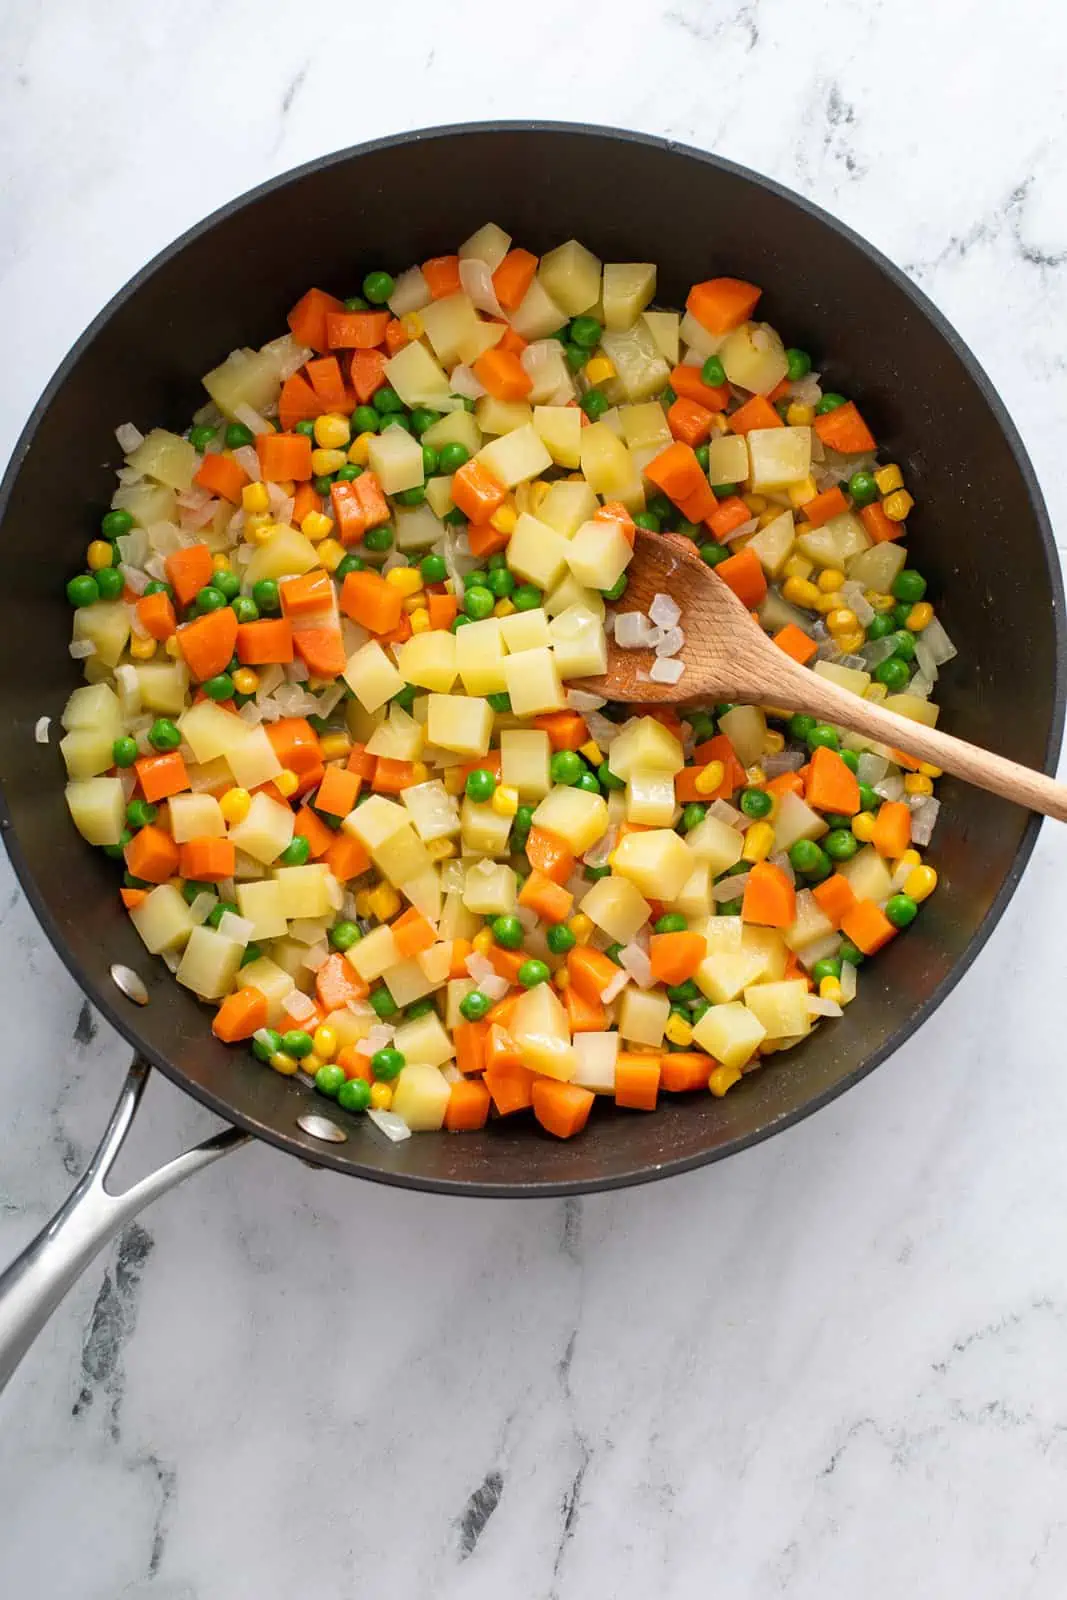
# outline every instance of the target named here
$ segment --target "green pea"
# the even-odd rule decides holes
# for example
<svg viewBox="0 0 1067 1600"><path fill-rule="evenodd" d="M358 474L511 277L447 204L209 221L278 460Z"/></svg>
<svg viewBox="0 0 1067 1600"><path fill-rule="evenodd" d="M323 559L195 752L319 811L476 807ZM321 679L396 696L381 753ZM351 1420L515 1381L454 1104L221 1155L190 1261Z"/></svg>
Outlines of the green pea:
<svg viewBox="0 0 1067 1600"><path fill-rule="evenodd" d="M487 699L491 709L498 714L508 713L512 710L510 696L505 692L495 692L487 695Z"/></svg>
<svg viewBox="0 0 1067 1600"><path fill-rule="evenodd" d="M466 614L472 621L483 620L492 614L495 602L492 593L487 589L479 587L467 587L464 594L463 609Z"/></svg>
<svg viewBox="0 0 1067 1600"><path fill-rule="evenodd" d="M107 512L101 520L101 532L106 539L113 540L130 532L134 524L133 517L129 511L122 509L115 509Z"/></svg>
<svg viewBox="0 0 1067 1600"><path fill-rule="evenodd" d="M393 529L387 524L369 529L362 540L366 550L379 553L387 551L392 547L394 540Z"/></svg>
<svg viewBox="0 0 1067 1600"><path fill-rule="evenodd" d="M608 588L600 591L602 596L606 601L613 602L622 598L628 586L628 579L625 572Z"/></svg>
<svg viewBox="0 0 1067 1600"><path fill-rule="evenodd" d="M409 1004L405 1010L405 1020L414 1020L421 1016L429 1014L435 1010L431 997L424 997Z"/></svg>
<svg viewBox="0 0 1067 1600"><path fill-rule="evenodd" d="M844 828L851 829L851 817L847 815L827 812L823 814L823 819L826 824L827 828L831 830Z"/></svg>
<svg viewBox="0 0 1067 1600"><path fill-rule="evenodd" d="M311 480L312 487L316 494L322 497L329 497L334 478L331 474L315 475Z"/></svg>
<svg viewBox="0 0 1067 1600"><path fill-rule="evenodd" d="M586 315L579 315L572 320L568 332L569 341L580 346L587 351L594 349L599 344L602 333L602 326L594 317Z"/></svg>
<svg viewBox="0 0 1067 1600"><path fill-rule="evenodd" d="M686 713L686 720L690 723L696 743L704 742L716 735L716 724L712 715L705 710L695 710Z"/></svg>
<svg viewBox="0 0 1067 1600"><path fill-rule="evenodd" d="M787 377L792 382L797 382L808 374L812 367L812 358L806 351L793 347L786 350L787 366Z"/></svg>
<svg viewBox="0 0 1067 1600"><path fill-rule="evenodd" d="M200 894L213 894L216 887L212 884L195 880L187 880L182 887L183 897L190 906Z"/></svg>
<svg viewBox="0 0 1067 1600"><path fill-rule="evenodd" d="M873 475L867 471L860 470L852 474L848 481L848 492L857 506L862 508L877 499L879 494L878 486Z"/></svg>
<svg viewBox="0 0 1067 1600"><path fill-rule="evenodd" d="M388 415L382 419L381 430L383 434L390 428L398 428L407 433L411 434L413 430L409 419L406 415L398 413Z"/></svg>
<svg viewBox="0 0 1067 1600"><path fill-rule="evenodd" d="M514 951L522 946L525 935L525 930L519 918L513 914L499 915L492 919L490 926L494 942L503 948Z"/></svg>
<svg viewBox="0 0 1067 1600"><path fill-rule="evenodd" d="M594 387L588 390L580 399L581 408L589 419L594 422L600 419L610 407L610 402L602 390Z"/></svg>
<svg viewBox="0 0 1067 1600"><path fill-rule="evenodd" d="M243 967L261 959L263 955L263 951L261 946L253 941L246 946L239 965Z"/></svg>
<svg viewBox="0 0 1067 1600"><path fill-rule="evenodd" d="M496 568L488 573L488 587L491 593L498 598L509 598L513 593L516 587L514 576L507 568Z"/></svg>
<svg viewBox="0 0 1067 1600"><path fill-rule="evenodd" d="M700 998L689 1003L689 1020L695 1025L711 1008L711 1003L706 997L702 996Z"/></svg>
<svg viewBox="0 0 1067 1600"><path fill-rule="evenodd" d="M847 403L845 396L831 392L823 395L816 405L815 410L818 415L825 415Z"/></svg>
<svg viewBox="0 0 1067 1600"><path fill-rule="evenodd" d="M516 587L511 596L512 603L518 611L526 611L538 608L542 604L543 596L541 591L533 585L523 584Z"/></svg>
<svg viewBox="0 0 1067 1600"><path fill-rule="evenodd" d="M513 826L523 831L529 831L533 824L534 807L527 805L520 805L517 810L513 822Z"/></svg>
<svg viewBox="0 0 1067 1600"><path fill-rule="evenodd" d="M864 783L859 783L859 794L861 810L866 811L877 811L882 803L881 798L872 786Z"/></svg>
<svg viewBox="0 0 1067 1600"><path fill-rule="evenodd" d="M708 472L710 463L710 453L708 444L704 443L696 447L694 452L697 462L701 469L705 474Z"/></svg>
<svg viewBox="0 0 1067 1600"><path fill-rule="evenodd" d="M201 687L208 698L217 701L224 701L232 698L234 691L233 681L228 673L223 673L214 676L202 683Z"/></svg>
<svg viewBox="0 0 1067 1600"><path fill-rule="evenodd" d="M714 568L729 557L729 549L715 542L707 542L699 545L699 554L702 559L709 567Z"/></svg>
<svg viewBox="0 0 1067 1600"><path fill-rule="evenodd" d="M685 834L693 830L703 821L706 814L706 806L699 802L691 802L684 807L680 821L682 830Z"/></svg>
<svg viewBox="0 0 1067 1600"><path fill-rule="evenodd" d="M891 692L895 693L904 689L909 681L911 674L908 664L895 655L882 662L875 668L873 676L876 681L882 684Z"/></svg>
<svg viewBox="0 0 1067 1600"><path fill-rule="evenodd" d="M467 774L465 789L467 796L477 803L486 803L491 800L497 785L496 778L492 772L484 768L476 768Z"/></svg>
<svg viewBox="0 0 1067 1600"><path fill-rule="evenodd" d="M401 413L405 411L404 404L397 392L390 385L385 385L375 392L372 403L379 416Z"/></svg>
<svg viewBox="0 0 1067 1600"><path fill-rule="evenodd" d="M223 570L215 573L212 580L212 587L222 593L227 603L231 602L239 594L240 586L240 580L237 574L232 571Z"/></svg>
<svg viewBox="0 0 1067 1600"><path fill-rule="evenodd" d="M831 977L836 979L840 978L842 962L840 958L827 958L819 959L811 968L811 977L817 987L824 978Z"/></svg>
<svg viewBox="0 0 1067 1600"><path fill-rule="evenodd" d="M98 570L94 575L100 598L104 600L111 601L119 599L123 592L125 585L124 577L117 567L112 566Z"/></svg>
<svg viewBox="0 0 1067 1600"><path fill-rule="evenodd" d="M583 769L581 759L576 752L568 750L559 750L552 755L550 762L550 777L553 782L566 785L572 785L576 783Z"/></svg>
<svg viewBox="0 0 1067 1600"><path fill-rule="evenodd" d="M923 600L927 587L926 581L919 572L912 569L903 569L895 577L891 586L891 593L896 600L911 606Z"/></svg>
<svg viewBox="0 0 1067 1600"><path fill-rule="evenodd" d="M239 623L246 623L258 620L259 616L259 610L251 596L238 595L231 602L231 607Z"/></svg>
<svg viewBox="0 0 1067 1600"><path fill-rule="evenodd" d="M584 868L584 876L587 881L596 882L610 875L611 870L610 866L595 867L587 864Z"/></svg>
<svg viewBox="0 0 1067 1600"><path fill-rule="evenodd" d="M425 584L434 584L444 582L447 576L447 566L442 556L435 554L431 554L422 558L418 568Z"/></svg>
<svg viewBox="0 0 1067 1600"><path fill-rule="evenodd" d="M303 866L310 860L310 845L308 839L300 834L295 834L288 846L281 853L278 859L281 865L286 867Z"/></svg>
<svg viewBox="0 0 1067 1600"><path fill-rule="evenodd" d="M148 881L136 877L127 871L124 871L122 881L123 887L133 889L143 889L150 890L156 886Z"/></svg>
<svg viewBox="0 0 1067 1600"><path fill-rule="evenodd" d="M138 758L139 750L136 739L130 736L122 736L114 741L112 748L112 759L115 766L121 769L130 768Z"/></svg>
<svg viewBox="0 0 1067 1600"><path fill-rule="evenodd" d="M569 927L561 923L549 927L545 935L545 939L548 950L555 955L565 955L576 946L576 937Z"/></svg>
<svg viewBox="0 0 1067 1600"><path fill-rule="evenodd" d="M422 449L422 454L424 474L428 478L436 475L439 470L439 453L430 446L423 444Z"/></svg>
<svg viewBox="0 0 1067 1600"><path fill-rule="evenodd" d="M569 342L564 345L565 360L570 371L577 372L583 368L588 359L588 351L581 346L573 342Z"/></svg>
<svg viewBox="0 0 1067 1600"><path fill-rule="evenodd" d="M256 1058L263 1062L269 1062L271 1056L280 1052L282 1047L282 1036L277 1030L266 1028L259 1031L260 1037L253 1037L251 1044L252 1051Z"/></svg>
<svg viewBox="0 0 1067 1600"><path fill-rule="evenodd" d="M741 791L740 802L740 807L744 814L753 819L760 819L766 817L773 807L772 797L763 790L756 788L746 788Z"/></svg>
<svg viewBox="0 0 1067 1600"><path fill-rule="evenodd" d="M290 1028L288 1033L282 1033L282 1048L288 1056L292 1056L295 1061L303 1061L305 1056L309 1056L314 1048L310 1033L305 1033L303 1028Z"/></svg>
<svg viewBox="0 0 1067 1600"><path fill-rule="evenodd" d="M106 845L102 847L104 854L111 858L119 860L123 859L126 846L133 840L133 834L128 828L124 828L117 843Z"/></svg>
<svg viewBox="0 0 1067 1600"><path fill-rule="evenodd" d="M383 270L376 270L367 274L362 283L362 291L366 301L373 305L383 305L390 299L395 290L395 281L389 273Z"/></svg>
<svg viewBox="0 0 1067 1600"><path fill-rule="evenodd" d="M339 483L352 482L362 475L363 469L357 464L347 463L340 468L335 475L335 481Z"/></svg>
<svg viewBox="0 0 1067 1600"><path fill-rule="evenodd" d="M891 612L887 613L877 613L867 625L867 641L876 641L889 636L895 630L895 620Z"/></svg>
<svg viewBox="0 0 1067 1600"><path fill-rule="evenodd" d="M407 684L391 698L390 704L395 704L405 711L410 713L413 707L417 691L415 685Z"/></svg>
<svg viewBox="0 0 1067 1600"><path fill-rule="evenodd" d="M486 995L480 990L474 989L467 994L460 1002L459 1009L465 1020L472 1022L480 1021L486 1014L490 1008L491 1003Z"/></svg>
<svg viewBox="0 0 1067 1600"><path fill-rule="evenodd" d="M712 493L720 500L735 497L738 493L739 485L734 484L721 484L712 486Z"/></svg>
<svg viewBox="0 0 1067 1600"><path fill-rule="evenodd" d="M666 990L667 997L672 1004L685 1005L701 998L701 992L694 980L688 979L680 984L668 986Z"/></svg>
<svg viewBox="0 0 1067 1600"><path fill-rule="evenodd" d="M597 768L597 776L601 786L604 791L620 790L625 788L625 781L619 778L610 768L609 762L606 758Z"/></svg>
<svg viewBox="0 0 1067 1600"><path fill-rule="evenodd" d="M238 907L235 903L220 899L216 905L209 914L207 921L210 927L217 929L226 914L238 915Z"/></svg>
<svg viewBox="0 0 1067 1600"><path fill-rule="evenodd" d="M425 407L416 406L410 413L410 419L413 432L416 437L421 437L436 421L440 420L440 413Z"/></svg>
<svg viewBox="0 0 1067 1600"><path fill-rule="evenodd" d="M463 410L472 415L475 410L475 403L474 399L467 396L460 397L454 396L451 398L460 398Z"/></svg>
<svg viewBox="0 0 1067 1600"><path fill-rule="evenodd" d="M807 742L811 751L822 746L836 751L839 746L839 739L836 729L826 723L817 723L808 735Z"/></svg>
<svg viewBox="0 0 1067 1600"><path fill-rule="evenodd" d="M252 598L259 612L267 616L277 614L280 610L280 599L278 585L274 579L263 579L254 583L252 591Z"/></svg>
<svg viewBox="0 0 1067 1600"><path fill-rule="evenodd" d="M886 903L885 910L886 917L895 928L902 929L913 923L918 912L918 904L912 897L902 893L898 893L890 897Z"/></svg>
<svg viewBox="0 0 1067 1600"><path fill-rule="evenodd" d="M916 654L916 642L915 635L907 629L901 629L893 637L896 657L905 662L913 662Z"/></svg>
<svg viewBox="0 0 1067 1600"><path fill-rule="evenodd" d="M841 759L851 772L856 773L858 769L859 760L859 756L857 752L850 750L841 751Z"/></svg>
<svg viewBox="0 0 1067 1600"><path fill-rule="evenodd" d="M294 431L299 434L310 439L314 439L314 422L308 419L304 419L296 423Z"/></svg>
<svg viewBox="0 0 1067 1600"><path fill-rule="evenodd" d="M531 958L522 963L518 970L518 980L520 984L529 989L549 981L551 974L550 970L546 963L536 958Z"/></svg>
<svg viewBox="0 0 1067 1600"><path fill-rule="evenodd" d="M371 1103L371 1087L368 1081L360 1076L345 1080L339 1088L337 1094L338 1105L344 1110L355 1113L366 1111Z"/></svg>
<svg viewBox="0 0 1067 1600"><path fill-rule="evenodd" d="M681 519L677 525L676 531L694 542L698 543L703 539L705 530L701 525L691 522L686 519Z"/></svg>
<svg viewBox="0 0 1067 1600"><path fill-rule="evenodd" d="M369 997L369 1002L381 1020L386 1020L396 1015L400 1010L385 984L373 988Z"/></svg>
<svg viewBox="0 0 1067 1600"><path fill-rule="evenodd" d="M66 586L66 593L69 603L76 608L82 608L93 604L99 600L100 592L96 579L91 575L86 573L71 579Z"/></svg>
<svg viewBox="0 0 1067 1600"><path fill-rule="evenodd" d="M578 789L587 792L597 794L601 793L601 787L595 775L587 769L583 770L574 786Z"/></svg>
<svg viewBox="0 0 1067 1600"><path fill-rule="evenodd" d="M198 614L206 614L221 609L226 606L227 602L226 596L212 584L201 589L196 596L194 603L195 609Z"/></svg>
<svg viewBox="0 0 1067 1600"><path fill-rule="evenodd" d="M688 925L687 917L679 913L665 913L654 922L654 933L661 935L687 931Z"/></svg>
<svg viewBox="0 0 1067 1600"><path fill-rule="evenodd" d="M361 404L352 412L350 420L354 435L378 431L380 419L379 413L373 405Z"/></svg>
<svg viewBox="0 0 1067 1600"><path fill-rule="evenodd" d="M458 632L460 628L471 624L473 619L461 611L454 619L451 625L451 630L454 634Z"/></svg>
<svg viewBox="0 0 1067 1600"><path fill-rule="evenodd" d="M365 564L361 558L353 553L348 553L342 559L335 570L334 575L335 579L342 582L349 573L365 570Z"/></svg>
<svg viewBox="0 0 1067 1600"><path fill-rule="evenodd" d="M668 384L660 393L658 398L665 409L669 409L675 402L678 397L672 387Z"/></svg>
<svg viewBox="0 0 1067 1600"><path fill-rule="evenodd" d="M392 497L394 501L405 507L419 505L425 502L426 494L425 485L417 485L405 490L396 492Z"/></svg>
<svg viewBox="0 0 1067 1600"><path fill-rule="evenodd" d="M633 521L635 526L654 533L659 533L661 526L659 517L650 511L645 511L634 514Z"/></svg>
<svg viewBox="0 0 1067 1600"><path fill-rule="evenodd" d="M345 299L343 303L346 310L360 312L369 310L369 305L366 299L360 296L350 296Z"/></svg>
<svg viewBox="0 0 1067 1600"><path fill-rule="evenodd" d="M853 942L847 939L842 939L838 952L839 957L843 962L847 961L851 966L860 967L865 961L865 956Z"/></svg>
<svg viewBox="0 0 1067 1600"><path fill-rule="evenodd" d="M834 828L823 838L822 845L827 855L834 861L847 861L856 854L859 847L858 841L850 828Z"/></svg>
<svg viewBox="0 0 1067 1600"><path fill-rule="evenodd" d="M236 449L254 444L255 436L245 424L237 422L228 423L225 432L225 444L228 449Z"/></svg>
<svg viewBox="0 0 1067 1600"><path fill-rule="evenodd" d="M794 871L806 875L818 873L824 865L828 867L829 863L824 851L812 840L802 839L797 841L789 848L788 856Z"/></svg>
<svg viewBox="0 0 1067 1600"><path fill-rule="evenodd" d="M707 358L701 368L701 379L708 387L717 388L726 383L726 376L724 368L719 357L712 355Z"/></svg>
<svg viewBox="0 0 1067 1600"><path fill-rule="evenodd" d="M177 750L181 743L181 734L175 723L170 718L157 718L150 729L148 735L148 740L158 752L163 753Z"/></svg>
<svg viewBox="0 0 1067 1600"><path fill-rule="evenodd" d="M400 1050L389 1045L372 1054L371 1065L376 1078L382 1081L390 1081L396 1078L403 1069L406 1063L406 1058Z"/></svg>
<svg viewBox="0 0 1067 1600"><path fill-rule="evenodd" d="M488 576L487 572L480 569L475 569L466 575L464 579L465 588L477 587L488 588Z"/></svg>
<svg viewBox="0 0 1067 1600"><path fill-rule="evenodd" d="M453 474L465 465L470 459L470 453L466 446L458 442L449 442L442 446L438 454L439 469L442 474Z"/></svg>
<svg viewBox="0 0 1067 1600"><path fill-rule="evenodd" d="M316 1090L325 1096L337 1100L341 1089L347 1081L343 1069L335 1064L325 1064L316 1071L314 1081Z"/></svg>
<svg viewBox="0 0 1067 1600"><path fill-rule="evenodd" d="M349 950L363 937L357 922L343 918L331 928L328 935L328 941L335 950L342 952Z"/></svg>

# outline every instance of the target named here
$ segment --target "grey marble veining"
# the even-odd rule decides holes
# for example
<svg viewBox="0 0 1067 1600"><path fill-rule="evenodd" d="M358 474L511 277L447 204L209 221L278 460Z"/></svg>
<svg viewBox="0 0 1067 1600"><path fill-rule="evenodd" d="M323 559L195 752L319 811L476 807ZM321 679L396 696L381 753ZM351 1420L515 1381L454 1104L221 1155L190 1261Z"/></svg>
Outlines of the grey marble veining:
<svg viewBox="0 0 1067 1600"><path fill-rule="evenodd" d="M0 1594L30 1600L278 1600L295 1594L448 1600L726 1596L757 1600L897 1600L900 1594L1058 1600L1067 1584L1067 1162L1067 1093L1060 961L1067 847L1050 826L1003 922L961 986L894 1061L809 1123L723 1166L657 1187L568 1203L443 1201L353 1184L256 1147L238 1153L155 1205L87 1275L24 1364L0 1416ZM294 25L293 10L236 0L169 8L56 0L0 13L0 282L6 314L0 445L9 449L44 381L98 306L171 237L241 189L318 153L405 126L493 116L584 118L631 125L716 149L822 202L906 267L972 344L1022 429L1057 525L1066 518L1062 444L1067 412L1067 124L1056 89L1067 65L1067 26L1050 5L866 0L845 6L675 0L642 21L615 5L554 0L513 15L474 0L446 14L418 0L369 26L357 8ZM19 1049L2 1053L5 1125L0 1151L0 1258L16 1251L63 1197L102 1129L124 1070L123 1046L85 1005L36 928L5 864L0 865L0 996ZM142 1168L213 1129L213 1119L164 1083L152 1084L130 1160ZM351 91L337 71L371 40L375 67Z"/></svg>

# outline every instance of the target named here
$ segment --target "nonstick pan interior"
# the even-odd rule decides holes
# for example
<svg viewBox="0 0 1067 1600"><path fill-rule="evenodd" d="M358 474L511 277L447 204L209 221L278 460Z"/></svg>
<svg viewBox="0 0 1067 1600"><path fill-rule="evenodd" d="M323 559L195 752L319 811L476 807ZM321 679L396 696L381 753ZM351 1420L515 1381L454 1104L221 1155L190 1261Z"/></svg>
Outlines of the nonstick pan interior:
<svg viewBox="0 0 1067 1600"><path fill-rule="evenodd" d="M159 1068L223 1116L299 1155L362 1176L430 1189L515 1195L588 1190L644 1180L716 1159L788 1125L848 1087L901 1043L965 970L1003 909L1033 845L1037 822L1015 807L946 779L933 853L942 886L914 926L863 973L860 999L842 1018L717 1101L706 1096L664 1101L654 1116L600 1108L583 1138L555 1143L521 1119L469 1136L419 1136L394 1147L368 1125L337 1114L350 1136L344 1145L318 1144L295 1125L301 1111L328 1109L319 1097L212 1039L207 1012L145 953L118 902L114 864L82 843L67 818L57 749L33 742L37 717L57 717L80 674L67 653L71 617L63 592L113 488L116 424L185 426L202 397L198 377L234 346L259 343L283 330L287 308L311 284L348 295L372 266L397 269L446 251L490 218L538 253L574 235L606 259L657 261L660 302L678 306L693 280L724 272L762 284L761 313L814 356L828 386L853 396L917 493L910 545L960 655L938 683L943 727L1035 767L1046 767L1063 729L1062 592L1044 507L1017 435L988 383L956 336L900 274L839 224L763 179L711 157L644 137L576 127L507 124L409 135L340 154L267 185L194 229L147 268L102 313L58 372L23 434L0 495L7 578L0 599L0 823L21 880L47 933L96 1006ZM150 1005L137 1009L110 982L113 961L131 964L148 981Z"/></svg>

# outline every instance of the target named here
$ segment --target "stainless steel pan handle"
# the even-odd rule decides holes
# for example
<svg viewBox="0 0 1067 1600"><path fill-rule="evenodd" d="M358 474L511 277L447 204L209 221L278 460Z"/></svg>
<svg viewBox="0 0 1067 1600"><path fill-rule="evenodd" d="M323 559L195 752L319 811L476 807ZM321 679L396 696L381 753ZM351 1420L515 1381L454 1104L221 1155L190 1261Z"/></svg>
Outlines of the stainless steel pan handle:
<svg viewBox="0 0 1067 1600"><path fill-rule="evenodd" d="M230 1127L180 1155L117 1196L109 1192L105 1183L131 1126L151 1070L147 1063L135 1056L104 1135L83 1177L60 1209L0 1277L0 1388L1 1392L28 1349L64 1296L101 1249L152 1200L247 1141L250 1136Z"/></svg>

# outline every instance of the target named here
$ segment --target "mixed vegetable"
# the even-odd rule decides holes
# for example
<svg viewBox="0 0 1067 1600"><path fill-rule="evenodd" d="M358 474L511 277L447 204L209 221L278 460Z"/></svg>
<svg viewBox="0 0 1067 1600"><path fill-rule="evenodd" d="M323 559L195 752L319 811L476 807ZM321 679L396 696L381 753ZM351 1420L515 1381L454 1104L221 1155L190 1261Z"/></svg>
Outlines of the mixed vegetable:
<svg viewBox="0 0 1067 1600"><path fill-rule="evenodd" d="M809 356L755 318L760 289L729 277L694 284L684 314L655 308L655 265L602 262L573 239L539 259L488 224L452 254L393 275L373 270L348 300L313 288L290 310L288 333L257 350L239 348L203 379L210 398L185 432L117 430L126 465L83 572L66 586L85 678L62 715L69 810L81 834L124 868L121 896L144 944L214 1010L213 1032L402 1139L412 1131L473 1129L529 1108L552 1135L577 1134L598 1095L647 1111L662 1093L703 1090L717 1096L855 998L858 968L913 921L938 877L920 858L937 818L933 768L828 725L767 707L623 708L567 684L605 671L607 638L648 652L650 681L681 679L679 606L658 594L647 616L625 608L635 527L686 535L789 655L840 685L932 726L937 669L955 654L902 545L912 502L898 465L883 463L856 403L822 388Z"/></svg>

